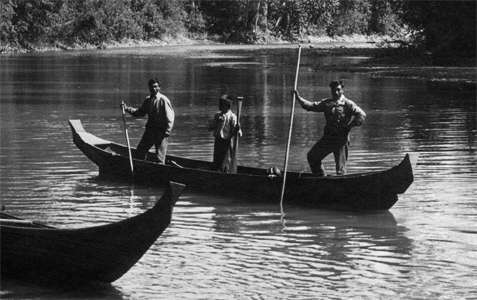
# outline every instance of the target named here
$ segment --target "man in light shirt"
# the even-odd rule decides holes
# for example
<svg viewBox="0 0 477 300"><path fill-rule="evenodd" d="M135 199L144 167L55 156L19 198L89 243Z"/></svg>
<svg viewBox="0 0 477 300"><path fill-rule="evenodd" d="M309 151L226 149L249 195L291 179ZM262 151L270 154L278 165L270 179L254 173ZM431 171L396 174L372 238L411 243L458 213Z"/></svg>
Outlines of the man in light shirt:
<svg viewBox="0 0 477 300"><path fill-rule="evenodd" d="M170 101L164 94L160 93L160 82L155 78L149 80L148 85L150 93L139 108L135 108L125 105L125 110L133 116L136 117L142 117L148 114L148 119L145 131L137 147L136 158L142 159L146 159L146 154L153 145L155 144L157 160L164 165L168 143L168 138L171 133L173 127L175 114Z"/></svg>
<svg viewBox="0 0 477 300"><path fill-rule="evenodd" d="M328 154L333 153L334 155L337 175L344 175L346 172L346 164L348 156L349 134L352 127L356 126L360 126L366 117L365 112L356 104L344 96L344 85L342 81L332 81L329 86L331 91L331 98L327 98L320 101L310 101L300 96L297 90L294 91L296 97L301 105L305 110L324 113L326 121L322 138L314 145L308 153L307 157L312 173L318 176L325 176L326 174L321 162Z"/></svg>
<svg viewBox="0 0 477 300"><path fill-rule="evenodd" d="M241 137L242 133L238 125L237 116L231 110L231 106L232 100L230 96L226 95L222 95L219 100L219 111L214 116L213 120L210 121L208 130L213 131L213 136L215 137L214 146L213 162L215 170L227 173L232 173L232 158L234 154L233 151L233 145L232 140L237 134Z"/></svg>

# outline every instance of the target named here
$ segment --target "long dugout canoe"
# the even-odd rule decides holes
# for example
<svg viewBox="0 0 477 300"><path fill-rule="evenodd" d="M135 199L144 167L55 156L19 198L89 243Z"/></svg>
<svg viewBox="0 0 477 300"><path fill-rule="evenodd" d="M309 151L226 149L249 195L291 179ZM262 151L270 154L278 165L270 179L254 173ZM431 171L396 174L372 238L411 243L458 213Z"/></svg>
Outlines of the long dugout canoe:
<svg viewBox="0 0 477 300"><path fill-rule="evenodd" d="M340 176L327 176L317 177L309 173L288 172L284 197L284 204L328 209L366 211L391 209L398 199L398 194L404 193L413 181L413 171L410 154L406 154L403 160L397 166L381 171L352 174ZM213 170L213 163L170 155L166 156L166 164L160 164L151 160L154 155L151 151L146 160L134 159L134 181L141 184L162 185L170 180L183 183L194 190L210 193L239 196L244 200L267 202L279 202L283 177L269 174L268 170L259 168L239 166L236 174L227 174ZM80 120L70 120L69 123L72 131L74 143L86 156L98 166L100 175L115 178L131 178L130 166L127 147L98 137L86 131ZM133 158L136 151L132 148Z"/></svg>
<svg viewBox="0 0 477 300"><path fill-rule="evenodd" d="M114 223L98 226L75 229L61 229L30 221L21 219L5 213L0 213L1 263L1 277L51 284L96 282L109 283L119 278L129 270L144 254L170 224L173 207L185 185L174 183L170 183L161 198L152 208L139 215Z"/></svg>

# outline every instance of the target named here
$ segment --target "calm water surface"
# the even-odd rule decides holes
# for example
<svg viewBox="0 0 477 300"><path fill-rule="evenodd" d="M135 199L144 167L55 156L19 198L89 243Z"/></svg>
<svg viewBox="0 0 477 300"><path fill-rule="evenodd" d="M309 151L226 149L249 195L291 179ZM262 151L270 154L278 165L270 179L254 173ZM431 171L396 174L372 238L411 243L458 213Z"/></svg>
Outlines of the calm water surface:
<svg viewBox="0 0 477 300"><path fill-rule="evenodd" d="M2 280L1 295L6 298L62 299L66 298L127 299L290 299L308 298L337 299L359 298L448 299L477 298L477 213L476 92L456 90L406 79L382 79L342 72L319 71L326 64L347 65L359 62L367 57L346 57L304 48L298 88L305 97L318 99L328 96L327 82L338 77L346 79L346 95L357 102L369 114L366 123L353 131L349 173L387 168L395 164L409 151L420 154L414 183L389 212L362 214L285 206L285 227L280 221L280 205L251 203L244 200L196 194L186 190L175 208L172 224L145 255L125 276L106 288L52 289L6 280ZM256 50L217 50L168 48L161 51L152 49L82 52L0 57L1 202L9 212L64 228L74 228L108 223L139 213L152 206L164 190L97 179L97 169L72 143L67 119L81 119L88 130L104 138L124 143L119 105L121 99L138 106L147 94L147 80L155 75L162 81L163 92L172 99L177 118L169 150L171 154L210 160L214 142L205 126L216 110L218 96L223 92L246 96L242 121L244 131L238 159L241 164L261 167L282 166L287 136L296 54L294 49ZM290 170L307 171L306 153L321 133L324 124L322 115L305 111L297 107L290 158ZM129 119L131 141L135 145L141 136L145 120ZM329 171L334 170L331 156L325 164Z"/></svg>

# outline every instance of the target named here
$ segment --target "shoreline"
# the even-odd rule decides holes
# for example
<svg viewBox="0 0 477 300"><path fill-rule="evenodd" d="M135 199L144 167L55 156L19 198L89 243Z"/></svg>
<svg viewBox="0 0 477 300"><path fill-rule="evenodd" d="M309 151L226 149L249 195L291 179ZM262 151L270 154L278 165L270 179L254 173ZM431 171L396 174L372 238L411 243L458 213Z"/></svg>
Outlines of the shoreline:
<svg viewBox="0 0 477 300"><path fill-rule="evenodd" d="M374 49L378 47L376 44L386 43L383 37L355 35L356 36L345 36L333 38L329 37L305 37L296 41L288 41L276 39L265 43L240 43L230 44L217 41L213 39L190 39L184 37L145 41L141 40L127 40L110 42L106 42L99 46L90 44L84 44L66 45L60 42L52 44L36 45L29 45L29 48L16 48L0 44L0 56L30 55L48 53L62 53L98 51L130 50L155 48L159 52L170 52L170 49L175 49L179 47L185 47L189 50L227 50L231 49L246 50L293 48L298 46L324 49L345 48L367 48Z"/></svg>
<svg viewBox="0 0 477 300"><path fill-rule="evenodd" d="M477 86L477 69L475 58L465 59L444 65L432 63L425 57L404 57L400 54L397 43L390 43L385 37L363 36L344 36L335 38L325 37L305 37L295 42L277 40L270 43L242 44L228 44L206 39L197 39L179 38L147 41L125 40L121 42L106 43L100 46L86 45L77 45L73 47L68 47L59 43L47 46L39 46L30 51L17 51L0 46L0 57L30 55L86 53L92 52L107 53L148 52L160 54L173 54L194 51L249 50L284 49L296 48L299 44L304 49L311 49L315 51L328 51L335 55L368 55L369 59L359 64L347 67L330 65L323 68L327 70L367 74L371 77L378 78L404 78L412 80L417 80L446 87L462 89L475 91Z"/></svg>

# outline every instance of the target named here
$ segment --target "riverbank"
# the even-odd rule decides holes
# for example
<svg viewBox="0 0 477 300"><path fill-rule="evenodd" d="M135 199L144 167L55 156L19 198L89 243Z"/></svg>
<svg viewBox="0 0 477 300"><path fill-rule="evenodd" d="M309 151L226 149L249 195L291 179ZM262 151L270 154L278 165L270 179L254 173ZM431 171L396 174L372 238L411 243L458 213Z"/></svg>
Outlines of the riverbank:
<svg viewBox="0 0 477 300"><path fill-rule="evenodd" d="M299 43L306 49L338 56L365 56L369 58L353 66L327 65L322 68L335 71L365 73L372 77L395 77L419 80L429 83L436 83L444 87L475 90L477 85L477 69L475 57L471 58L460 58L435 61L428 55L413 53L408 50L400 48L398 43L390 42L390 37L353 35L354 36L328 37L302 37L298 42L292 42L280 40L274 40L268 43L246 44L224 44L213 39L191 39L184 37L166 38L159 40L144 41L128 40L106 43L99 46L91 45L78 45L68 46L57 43L53 45L40 45L32 46L28 49L14 49L0 45L0 55L21 55L27 53L94 51L114 52L123 51L139 51L152 50L156 53L173 53L200 50L212 51L216 50L259 50L289 48L296 48Z"/></svg>
<svg viewBox="0 0 477 300"><path fill-rule="evenodd" d="M177 36L173 37L167 36L161 39L141 40L137 40L125 39L121 41L115 41L105 42L100 45L89 44L85 43L79 44L65 44L61 42L57 42L48 44L29 44L22 47L0 44L0 55L16 55L28 53L60 52L65 51L102 50L142 48L149 48L156 47L168 52L168 47L188 47L192 50L196 47L210 47L210 51L218 48L227 49L238 49L242 48L251 49L278 48L287 48L295 47L299 44L315 47L330 49L335 48L374 48L379 47L386 43L390 38L386 36L378 35L347 35L334 37L324 36L304 36L294 41L285 40L271 37L267 37L266 42L259 42L252 44L231 44L220 42L221 38L216 36L191 38L183 36Z"/></svg>

